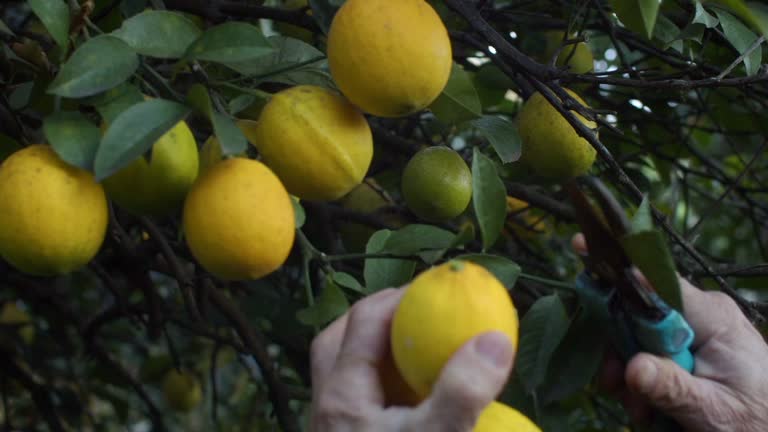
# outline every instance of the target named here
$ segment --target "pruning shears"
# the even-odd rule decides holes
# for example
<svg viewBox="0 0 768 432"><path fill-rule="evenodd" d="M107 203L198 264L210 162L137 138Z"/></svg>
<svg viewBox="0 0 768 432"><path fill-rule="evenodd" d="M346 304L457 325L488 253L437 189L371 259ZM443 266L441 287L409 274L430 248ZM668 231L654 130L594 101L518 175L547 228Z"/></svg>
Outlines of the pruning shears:
<svg viewBox="0 0 768 432"><path fill-rule="evenodd" d="M576 289L586 313L593 317L607 331L611 344L626 361L641 351L668 357L690 373L694 368L694 358L690 349L694 339L694 332L679 311L671 307L649 286L640 282L634 270L632 261L622 245L621 239L631 233L631 226L624 210L604 184L594 177L584 177L582 181L572 180L566 186L575 210L576 218L586 239L589 255L581 257L586 269L576 278ZM680 430L672 421L659 419L654 430ZM593 197L599 207L594 206L589 196Z"/></svg>

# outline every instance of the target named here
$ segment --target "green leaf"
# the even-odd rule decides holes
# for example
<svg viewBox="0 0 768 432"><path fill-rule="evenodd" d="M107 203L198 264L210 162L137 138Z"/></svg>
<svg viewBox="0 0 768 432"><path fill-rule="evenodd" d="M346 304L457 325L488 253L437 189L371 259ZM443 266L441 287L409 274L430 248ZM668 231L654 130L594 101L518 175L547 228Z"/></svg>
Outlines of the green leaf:
<svg viewBox="0 0 768 432"><path fill-rule="evenodd" d="M569 322L564 305L557 294L542 297L536 301L523 318L520 325L520 339L515 368L517 375L527 392L534 392L544 381L549 364L555 350L568 330Z"/></svg>
<svg viewBox="0 0 768 432"><path fill-rule="evenodd" d="M247 141L242 131L229 116L215 111L208 91L202 84L195 84L189 88L187 96L187 102L208 118L213 127L214 134L220 142L223 156L240 154L247 149Z"/></svg>
<svg viewBox="0 0 768 432"><path fill-rule="evenodd" d="M459 65L454 62L449 80L445 88L438 98L431 104L429 108L438 119L443 122L451 125L460 123L480 117L482 109L479 97L469 74Z"/></svg>
<svg viewBox="0 0 768 432"><path fill-rule="evenodd" d="M58 112L46 118L43 127L46 138L58 155L65 161L70 164L89 171L93 171L93 163L99 146L101 135L100 129L79 112Z"/></svg>
<svg viewBox="0 0 768 432"><path fill-rule="evenodd" d="M247 23L234 21L225 23L209 29L200 36L189 48L185 57L189 59L208 61L222 63L242 62L256 59L271 53L273 49L259 28Z"/></svg>
<svg viewBox="0 0 768 432"><path fill-rule="evenodd" d="M306 214L304 208L296 197L291 196L291 200L294 208L295 217L296 229L300 229L304 224L306 220Z"/></svg>
<svg viewBox="0 0 768 432"><path fill-rule="evenodd" d="M248 76L256 82L274 82L292 85L308 84L326 87L332 87L333 83L329 73L326 56L315 47L299 40L282 36L272 36L267 39L275 50L272 54L256 60L244 62L227 63L226 65L241 74Z"/></svg>
<svg viewBox="0 0 768 432"><path fill-rule="evenodd" d="M326 284L320 295L316 300L314 305L299 311L296 314L298 321L306 325L315 326L323 326L345 313L349 307L349 302L340 287L330 279L326 279Z"/></svg>
<svg viewBox="0 0 768 432"><path fill-rule="evenodd" d="M659 8L661 2L657 0L611 0L610 4L616 14L619 18L629 29L650 39L653 34L657 19Z"/></svg>
<svg viewBox="0 0 768 432"><path fill-rule="evenodd" d="M507 163L516 161L520 158L521 152L521 140L516 126L510 121L501 117L489 115L485 115L478 119L472 121L472 125L483 135L488 139L502 162Z"/></svg>
<svg viewBox="0 0 768 432"><path fill-rule="evenodd" d="M677 275L674 261L663 235L659 230L654 230L639 232L628 235L621 239L622 246L631 260L641 271L662 299L671 307L682 313L683 307L680 284Z"/></svg>
<svg viewBox="0 0 768 432"><path fill-rule="evenodd" d="M645 196L633 218L631 224L631 232L634 233L651 230L654 228L650 203L647 196Z"/></svg>
<svg viewBox="0 0 768 432"><path fill-rule="evenodd" d="M200 29L190 20L181 14L173 12L156 10L148 10L124 21L120 29L112 33L116 37L120 38L140 54L147 56L159 58L182 58L189 46L201 35Z"/></svg>
<svg viewBox="0 0 768 432"><path fill-rule="evenodd" d="M431 225L419 224L410 224L392 233L387 240L381 252L403 255L416 255L427 250L435 250L449 247L453 242L456 237L454 233Z"/></svg>
<svg viewBox="0 0 768 432"><path fill-rule="evenodd" d="M3 33L10 36L15 36L14 32L7 26L3 20L0 20L0 33Z"/></svg>
<svg viewBox="0 0 768 432"><path fill-rule="evenodd" d="M540 393L541 400L545 404L565 399L587 386L595 375L601 364L605 347L604 339L595 336L603 331L592 317L585 313L580 313L570 326L566 335L552 356L547 376Z"/></svg>
<svg viewBox="0 0 768 432"><path fill-rule="evenodd" d="M706 11L701 3L696 2L695 8L695 15L692 23L697 23L705 25L708 28L715 28L719 22L717 18Z"/></svg>
<svg viewBox="0 0 768 432"><path fill-rule="evenodd" d="M130 107L144 101L144 96L136 86L126 83L88 100L87 103L93 105L98 111L106 125L110 124L124 111Z"/></svg>
<svg viewBox="0 0 768 432"><path fill-rule="evenodd" d="M70 19L69 8L64 0L28 0L28 4L41 21L57 44L65 50L66 50L69 44L69 35Z"/></svg>
<svg viewBox="0 0 768 432"><path fill-rule="evenodd" d="M366 292L364 287L351 275L347 273L343 272L332 272L331 276L334 282L340 286L357 292L365 294Z"/></svg>
<svg viewBox="0 0 768 432"><path fill-rule="evenodd" d="M390 287L398 287L408 282L412 277L415 270L416 262L413 260L393 259L387 258L369 258L365 260L364 269L364 279L366 287L366 292L371 293ZM366 249L366 254L373 254L380 253L393 232L389 230L380 230L373 234L369 240Z"/></svg>
<svg viewBox="0 0 768 432"><path fill-rule="evenodd" d="M189 111L186 106L170 101L159 99L152 99L132 106L119 115L106 131L96 156L94 168L97 181L103 180L129 164L148 151L158 139L179 122L185 118Z"/></svg>
<svg viewBox="0 0 768 432"><path fill-rule="evenodd" d="M138 57L127 44L114 36L104 35L89 40L78 48L61 68L58 74L48 88L48 92L59 96L71 98L80 98L94 95L114 87L125 81L132 75L139 65Z"/></svg>
<svg viewBox="0 0 768 432"><path fill-rule="evenodd" d="M472 200L475 213L481 233L484 250L488 250L495 242L502 230L506 216L506 189L496 170L494 163L475 146L473 155L472 168L472 183L473 195Z"/></svg>
<svg viewBox="0 0 768 432"><path fill-rule="evenodd" d="M705 3L717 4L725 7L760 31L764 35L768 36L768 10L765 5L758 2L751 2L747 3L742 0L706 0Z"/></svg>
<svg viewBox="0 0 768 432"><path fill-rule="evenodd" d="M508 291L512 291L521 272L520 266L515 262L501 256L486 254L467 254L456 257L459 259L470 261L481 265L497 277L502 284L506 287Z"/></svg>
<svg viewBox="0 0 768 432"><path fill-rule="evenodd" d="M654 31L653 37L663 43L663 49L671 48L682 54L683 44L681 38L681 31L674 22L662 15L660 15L657 20L657 24Z"/></svg>
<svg viewBox="0 0 768 432"><path fill-rule="evenodd" d="M718 17L726 39L741 54L746 53L759 37L745 25L731 14L720 10L715 11ZM762 61L762 49L757 48L744 58L744 64L748 75L751 76L757 73Z"/></svg>
<svg viewBox="0 0 768 432"><path fill-rule="evenodd" d="M345 0L309 0L308 3L311 8L313 18L325 35L329 30L336 12L343 4Z"/></svg>

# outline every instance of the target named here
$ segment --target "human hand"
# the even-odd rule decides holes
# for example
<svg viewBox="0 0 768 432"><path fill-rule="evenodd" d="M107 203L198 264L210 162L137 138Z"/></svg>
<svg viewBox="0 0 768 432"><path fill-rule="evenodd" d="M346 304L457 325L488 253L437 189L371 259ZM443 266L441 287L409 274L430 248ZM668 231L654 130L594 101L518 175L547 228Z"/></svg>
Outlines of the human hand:
<svg viewBox="0 0 768 432"><path fill-rule="evenodd" d="M630 416L636 421L642 423L649 420L652 406L673 418L687 431L706 432L754 432L768 430L768 371L763 364L768 358L768 346L762 336L747 319L733 300L723 293L702 291L681 278L681 288L684 305L684 316L695 332L695 338L692 348L695 358L694 374L688 373L671 360L644 353L637 354L625 366L613 352L607 355L598 380L601 387L620 398ZM578 254L586 255L587 249L583 235L579 234L573 238L573 247ZM640 282L648 284L643 277Z"/></svg>
<svg viewBox="0 0 768 432"><path fill-rule="evenodd" d="M379 365L388 353L391 319L403 293L401 289L388 289L361 300L316 337L311 346L311 360L313 388L311 424L310 429L315 432L377 431L470 432L482 410L495 399L507 380L513 362L514 350L505 334L497 332L489 332L472 339L459 349L445 366L430 396L416 407L386 407L383 388L379 378Z"/></svg>

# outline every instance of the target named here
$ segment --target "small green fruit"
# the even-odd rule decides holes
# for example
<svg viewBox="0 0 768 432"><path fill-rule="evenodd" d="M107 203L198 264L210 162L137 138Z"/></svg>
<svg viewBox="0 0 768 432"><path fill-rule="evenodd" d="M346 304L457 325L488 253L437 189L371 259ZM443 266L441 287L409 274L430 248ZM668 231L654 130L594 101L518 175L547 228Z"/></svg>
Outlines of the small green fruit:
<svg viewBox="0 0 768 432"><path fill-rule="evenodd" d="M199 405L202 400L202 390L200 382L195 375L187 371L180 371L176 369L171 369L165 376L163 383L163 391L165 399L169 406L176 411L185 412L190 411Z"/></svg>
<svg viewBox="0 0 768 432"><path fill-rule="evenodd" d="M430 147L419 152L409 161L404 170L402 180L402 193L408 207L418 216L427 221L436 222L448 220L460 215L468 206L472 195L472 175L467 165L458 153L446 147Z"/></svg>

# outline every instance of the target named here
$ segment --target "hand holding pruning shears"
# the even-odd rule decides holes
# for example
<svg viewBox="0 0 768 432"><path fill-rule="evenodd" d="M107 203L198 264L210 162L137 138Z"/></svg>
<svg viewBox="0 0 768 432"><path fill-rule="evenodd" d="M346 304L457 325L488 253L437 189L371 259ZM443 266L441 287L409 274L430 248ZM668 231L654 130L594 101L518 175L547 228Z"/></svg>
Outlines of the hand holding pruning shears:
<svg viewBox="0 0 768 432"><path fill-rule="evenodd" d="M768 346L731 299L720 292L703 292L680 278L680 292L685 311L674 309L657 293L633 265L623 246L623 237L629 235L629 225L623 210L603 185L593 179L586 182L599 205L599 209L594 206L578 184L572 183L567 186L576 209L577 219L584 233L574 238L574 248L584 259L586 269L576 282L585 311L601 321L620 359L610 355L604 365L599 381L606 390L620 397L630 415L640 423L653 422L652 430L721 431L755 431L768 429L768 373L762 364L768 357ZM652 414L651 408L657 409L667 417Z"/></svg>

